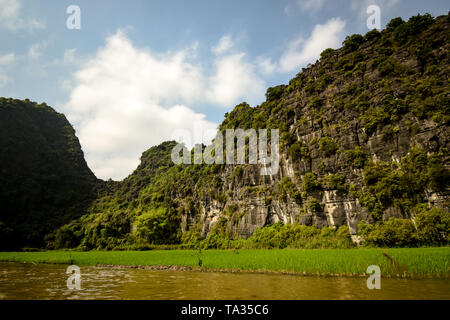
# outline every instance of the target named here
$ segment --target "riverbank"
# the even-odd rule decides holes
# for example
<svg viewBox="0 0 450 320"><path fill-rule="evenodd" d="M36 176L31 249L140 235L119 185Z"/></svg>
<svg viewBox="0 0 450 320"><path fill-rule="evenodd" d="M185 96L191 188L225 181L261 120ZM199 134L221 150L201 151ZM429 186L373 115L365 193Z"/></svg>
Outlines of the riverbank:
<svg viewBox="0 0 450 320"><path fill-rule="evenodd" d="M270 250L162 250L140 251L89 251L85 252L67 251L21 252L0 252L0 261L9 262L71 264L96 266L100 265L119 268L144 268L156 270L168 269L173 270L191 270L237 272L275 273L307 275L334 276L357 276L366 275L367 266L378 265L384 277L430 278L448 278L450 274L450 247L440 247L438 248L407 248L381 249L377 248L304 250L294 249Z"/></svg>

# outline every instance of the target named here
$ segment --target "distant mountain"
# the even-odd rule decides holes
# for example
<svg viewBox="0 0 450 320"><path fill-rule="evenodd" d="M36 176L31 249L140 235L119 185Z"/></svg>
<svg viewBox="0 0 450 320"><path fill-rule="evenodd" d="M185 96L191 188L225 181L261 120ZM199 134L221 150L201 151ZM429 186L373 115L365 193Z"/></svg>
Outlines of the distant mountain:
<svg viewBox="0 0 450 320"><path fill-rule="evenodd" d="M5 248L15 248L23 246L44 246L44 235L50 233L60 226L83 214L95 196L94 190L97 180L87 165L74 130L63 114L58 113L44 103L39 105L28 100L23 101L14 99L0 98L0 230L0 247Z"/></svg>
<svg viewBox="0 0 450 320"><path fill-rule="evenodd" d="M439 208L448 212L450 196L449 147L450 89L448 85L450 44L450 15L434 18L429 15L417 15L406 22L399 18L393 19L382 32L374 30L364 35L348 36L340 49L323 51L320 60L304 69L287 84L267 89L265 102L254 108L243 102L226 115L219 129L223 133L227 128L280 129L280 167L277 175L261 176L261 165L193 164L174 164L169 156L176 142L166 142L143 153L139 167L123 181L104 183L98 197L91 203L87 214L63 226L48 239L55 247L110 248L144 244L193 243L206 237L213 247L222 239L249 238L257 229L278 222L330 227L346 227L356 241L359 223L364 220L372 224L394 218L414 219L425 208ZM47 179L65 176L64 180L83 184L82 190L90 190L95 180L85 164L71 126L54 127L54 133L69 130L74 147L70 149L66 140L53 148L33 148L45 142L33 142L20 149L14 141L34 141L46 131L37 128L25 113L26 129L17 130L10 142L3 142L11 130L1 130L2 150L9 147L10 168L2 169L2 176L7 175L11 188L2 187L2 205L5 200L10 211L7 217L13 216L14 204L27 207L20 216L28 219L36 203L43 206L53 203L55 208L63 202L49 202L35 193L32 201L28 201L27 190L45 190L41 186L52 184ZM30 159L53 154L60 145L63 150L77 150L70 177L65 173L67 168L54 165L39 170ZM57 199L70 195L84 195L82 208L88 201L89 195L70 189L57 188ZM26 139L20 139L22 130L33 133ZM22 158L31 167L25 171L21 169ZM26 184L28 175L41 177ZM12 223L1 217L8 227ZM82 209L69 212L78 215ZM48 220L41 214L42 224ZM22 224L16 220L16 228Z"/></svg>

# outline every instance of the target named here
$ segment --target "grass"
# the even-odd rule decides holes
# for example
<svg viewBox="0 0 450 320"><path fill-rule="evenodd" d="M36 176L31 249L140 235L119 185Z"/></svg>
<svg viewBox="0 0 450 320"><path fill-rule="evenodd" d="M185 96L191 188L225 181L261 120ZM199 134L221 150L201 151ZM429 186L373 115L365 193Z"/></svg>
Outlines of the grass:
<svg viewBox="0 0 450 320"><path fill-rule="evenodd" d="M448 277L450 272L450 247L443 247L439 248L428 248L406 249L402 248L388 249L385 251L399 263L407 267L408 274L412 274L418 276L425 276L430 275Z"/></svg>
<svg viewBox="0 0 450 320"><path fill-rule="evenodd" d="M199 260L203 269L272 272L288 272L315 275L337 275L350 276L363 275L369 265L377 265L381 268L382 276L437 277L449 277L450 247L441 247L439 248L410 248L388 249L363 248L357 249L319 249L315 250L299 249L267 250L205 250L200 252L193 250L162 250L140 251L90 251L86 252L64 251L30 252L0 252L0 261L9 261L35 263L55 263L85 265L99 265L160 266L174 266L199 267Z"/></svg>

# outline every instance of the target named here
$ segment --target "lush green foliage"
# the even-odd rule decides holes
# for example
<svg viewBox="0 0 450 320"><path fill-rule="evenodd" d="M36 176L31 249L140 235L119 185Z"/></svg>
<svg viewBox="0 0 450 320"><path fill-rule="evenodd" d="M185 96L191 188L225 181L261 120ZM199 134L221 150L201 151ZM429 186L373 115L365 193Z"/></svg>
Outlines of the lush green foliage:
<svg viewBox="0 0 450 320"><path fill-rule="evenodd" d="M157 209L151 210L140 215L136 218L135 225L135 233L138 238L143 240L148 243L155 244L162 244L171 242L169 238L171 235L176 234L177 224L172 222L166 208L159 208Z"/></svg>
<svg viewBox="0 0 450 320"><path fill-rule="evenodd" d="M330 174L328 175L323 178L326 189L332 190L345 191L349 190L348 189L348 185L346 184L345 177L341 175L335 174Z"/></svg>
<svg viewBox="0 0 450 320"><path fill-rule="evenodd" d="M289 177L284 177L286 178L283 178L278 188L279 190L278 194L281 201L286 202L288 196L292 199L296 201L297 203L301 203L301 196L300 192L297 188L296 186Z"/></svg>
<svg viewBox="0 0 450 320"><path fill-rule="evenodd" d="M433 22L433 18L430 14L426 14L422 15L419 15L411 17L406 23L401 23L397 18L394 22L389 24L388 28L389 27L393 28L394 32L394 37L398 42L403 43L407 42L410 38L418 34L422 31L429 27Z"/></svg>
<svg viewBox="0 0 450 320"><path fill-rule="evenodd" d="M310 153L308 148L305 144L300 142L301 141L296 141L289 147L288 152L289 157L294 161L305 160L309 160L310 158Z"/></svg>
<svg viewBox="0 0 450 320"><path fill-rule="evenodd" d="M306 173L304 177L303 178L302 185L302 189L306 192L312 192L316 190L320 190L321 188L320 180L319 182L315 173Z"/></svg>
<svg viewBox="0 0 450 320"><path fill-rule="evenodd" d="M409 154L401 159L400 164L390 164L379 162L375 163L371 162L364 167L363 176L363 182L366 187L366 192L358 194L362 204L369 208L372 214L376 219L380 219L382 214L383 210L393 205L399 208L404 212L408 214L414 206L424 202L423 189L428 188L435 190L443 190L449 186L450 180L450 173L448 169L442 165L443 158L447 153L447 149L441 149L438 153L431 155L427 155L424 151L419 148L411 148Z"/></svg>
<svg viewBox="0 0 450 320"><path fill-rule="evenodd" d="M352 52L356 50L364 41L364 37L358 34L356 34L346 37L345 41L343 42L344 48L347 52Z"/></svg>
<svg viewBox="0 0 450 320"><path fill-rule="evenodd" d="M345 151L346 156L349 163L352 167L359 168L363 168L367 162L368 161L368 157L366 153L359 147L354 148L356 149L349 149Z"/></svg>
<svg viewBox="0 0 450 320"><path fill-rule="evenodd" d="M249 240L255 248L283 248L287 247L296 248L350 248L354 246L351 240L348 227L344 226L340 227L337 231L332 228L324 228L320 229L316 227L294 224L283 224L279 223L256 230L254 234Z"/></svg>
<svg viewBox="0 0 450 320"><path fill-rule="evenodd" d="M224 227L216 227L205 239L201 239L200 234L195 235L189 232L189 237L183 237L183 245L191 248L214 249L252 249L291 248L306 248L310 249L319 248L351 248L355 246L351 239L348 227L343 225L337 230L328 227L320 229L314 226L308 226L296 224L284 224L279 222L256 230L250 238L233 240L225 231Z"/></svg>
<svg viewBox="0 0 450 320"><path fill-rule="evenodd" d="M362 236L364 243L368 245L387 247L415 246L422 245L445 245L449 243L450 223L450 216L449 212L435 208L429 210L423 206L418 206L416 210L418 212L414 220L408 219L394 218L372 225L367 224L364 220L359 223L359 235Z"/></svg>

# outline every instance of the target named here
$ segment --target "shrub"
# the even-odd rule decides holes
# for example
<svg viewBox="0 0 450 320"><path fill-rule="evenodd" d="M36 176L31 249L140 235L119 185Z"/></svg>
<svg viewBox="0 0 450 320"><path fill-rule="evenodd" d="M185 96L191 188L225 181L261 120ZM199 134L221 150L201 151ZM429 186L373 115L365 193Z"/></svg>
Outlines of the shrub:
<svg viewBox="0 0 450 320"><path fill-rule="evenodd" d="M348 187L349 186L345 183L345 179L343 176L335 174L330 174L324 177L325 185L326 188L332 190L347 191Z"/></svg>
<svg viewBox="0 0 450 320"><path fill-rule="evenodd" d="M308 208L309 208L311 212L316 212L314 213L320 212L322 208L321 207L320 203L316 198L312 197L310 197L308 201Z"/></svg>
<svg viewBox="0 0 450 320"><path fill-rule="evenodd" d="M428 209L424 206L418 206L418 213L415 218L415 221L417 229L417 238L421 243L429 245L438 244L443 244L448 242L448 235L450 231L450 213L441 209L436 208Z"/></svg>
<svg viewBox="0 0 450 320"><path fill-rule="evenodd" d="M231 239L227 236L219 234L209 234L207 238L202 241L198 244L198 247L202 249L226 249L231 247Z"/></svg>
<svg viewBox="0 0 450 320"><path fill-rule="evenodd" d="M354 167L359 168L363 168L368 160L368 155L359 147L354 148L356 149L350 149L345 151L348 163L349 163Z"/></svg>
<svg viewBox="0 0 450 320"><path fill-rule="evenodd" d="M172 225L169 216L167 209L160 207L161 208L153 209L144 213L137 217L135 223L135 234L138 238L143 240L149 243L156 244L160 244L167 243L171 236L172 238L174 225Z"/></svg>
<svg viewBox="0 0 450 320"><path fill-rule="evenodd" d="M428 184L432 190L438 191L443 190L444 190L449 187L450 183L450 170L440 163L430 163L428 166L427 176L428 178Z"/></svg>
<svg viewBox="0 0 450 320"><path fill-rule="evenodd" d="M354 68L354 64L353 62L348 55L344 56L339 57L336 66L340 69L341 69L345 71L349 71L353 69Z"/></svg>
<svg viewBox="0 0 450 320"><path fill-rule="evenodd" d="M11 242L11 238L13 233L13 229L9 228L6 224L1 221L0 222L0 241L3 243L9 243Z"/></svg>
<svg viewBox="0 0 450 320"><path fill-rule="evenodd" d="M364 244L369 245L395 247L425 245L444 245L448 244L448 236L450 229L450 213L446 211L437 208L427 209L426 204L416 206L417 214L415 218L415 226L411 219L391 218L386 221L380 221L373 225L368 224L363 220L358 225L358 233L363 239Z"/></svg>
<svg viewBox="0 0 450 320"><path fill-rule="evenodd" d="M320 90L324 90L328 85L332 83L334 79L333 78L332 76L328 74L325 74L321 76L320 79L318 86ZM321 102L322 104L322 101ZM320 107L320 104L319 105Z"/></svg>
<svg viewBox="0 0 450 320"><path fill-rule="evenodd" d="M334 141L330 138L328 137L324 137L319 140L319 150L322 151L323 156L325 157L329 157L336 154L338 147Z"/></svg>
<svg viewBox="0 0 450 320"><path fill-rule="evenodd" d="M361 236L363 239L367 239L370 234L374 229L374 227L372 224L368 224L365 220L361 220L358 224L358 230L357 235Z"/></svg>
<svg viewBox="0 0 450 320"><path fill-rule="evenodd" d="M284 177L278 187L279 195L279 199L284 202L288 201L287 200L287 196L288 196L296 202L301 204L301 195L299 191L296 186L289 177Z"/></svg>
<svg viewBox="0 0 450 320"><path fill-rule="evenodd" d="M225 118L221 125L220 125L219 129L223 132L227 129L241 128L244 129L252 127L253 118L255 109L251 107L248 103L244 102L235 107L230 113L225 113Z"/></svg>
<svg viewBox="0 0 450 320"><path fill-rule="evenodd" d="M381 37L381 33L376 29L374 29L366 33L367 34L363 37L367 40L370 41L377 39Z"/></svg>
<svg viewBox="0 0 450 320"><path fill-rule="evenodd" d="M364 123L364 127L366 134L370 136L371 135L390 121L390 114L386 112L383 108L379 107L375 108L373 108L368 111L362 118Z"/></svg>
<svg viewBox="0 0 450 320"><path fill-rule="evenodd" d="M401 176L400 172L391 168L387 163L380 163L371 163L364 168L363 175L363 181L370 193L376 196L377 199L386 207L392 204L394 198L400 198L405 191L402 185Z"/></svg>
<svg viewBox="0 0 450 320"><path fill-rule="evenodd" d="M291 132L287 131L285 132L283 132L280 139L282 144L285 145L292 145L296 140L296 138Z"/></svg>
<svg viewBox="0 0 450 320"><path fill-rule="evenodd" d="M186 244L192 247L197 247L201 239L201 234L199 229L194 228L184 232L181 238L181 242L182 244Z"/></svg>
<svg viewBox="0 0 450 320"><path fill-rule="evenodd" d="M364 37L362 35L358 34L354 34L350 36L347 36L343 43L344 49L347 52L352 52L356 50L364 41Z"/></svg>
<svg viewBox="0 0 450 320"><path fill-rule="evenodd" d="M395 69L395 65L392 60L388 59L386 59L378 65L378 70L381 76L383 77L388 75L394 73Z"/></svg>
<svg viewBox="0 0 450 320"><path fill-rule="evenodd" d="M330 56L334 51L334 49L330 48L326 48L328 49L323 50L320 55L321 59L324 59Z"/></svg>
<svg viewBox="0 0 450 320"><path fill-rule="evenodd" d="M266 226L255 230L253 236L246 240L247 242L247 247L258 248L287 248L285 247L298 248L351 248L355 246L351 240L348 227L346 226L341 226L337 232L333 228L327 227L320 229L314 226L308 226L296 224L284 224L278 221L278 223Z"/></svg>
<svg viewBox="0 0 450 320"><path fill-rule="evenodd" d="M400 25L405 23L401 17L396 17L398 18L394 18L387 24L386 29L391 31L395 29Z"/></svg>
<svg viewBox="0 0 450 320"><path fill-rule="evenodd" d="M416 243L415 229L414 225L412 221L408 219L391 218L387 221L383 222L378 222L375 226L372 232L371 231L366 239L368 243L373 244L377 246L397 247L406 246L414 246Z"/></svg>
<svg viewBox="0 0 450 320"><path fill-rule="evenodd" d="M408 213L418 204L424 202L424 189L431 189L437 191L446 190L449 184L449 178L450 172L441 163L446 150L442 150L437 153L429 155L423 150L414 146L406 156L401 159L399 164L391 164L380 162L373 163L367 162L363 171L363 181L366 192L356 192L354 196L358 197L362 205L368 208L369 210L376 219L380 219L384 210L393 205L401 209L403 212Z"/></svg>
<svg viewBox="0 0 450 320"><path fill-rule="evenodd" d="M82 239L83 233L79 222L73 222L63 226L57 230L55 237L54 245L55 249L68 248L73 248L78 247Z"/></svg>
<svg viewBox="0 0 450 320"><path fill-rule="evenodd" d="M377 197L368 192L365 192L358 195L359 201L361 205L367 208L373 218L377 221L381 220L383 215L384 209L382 205Z"/></svg>
<svg viewBox="0 0 450 320"><path fill-rule="evenodd" d="M288 156L294 161L298 161L298 160L302 159L306 160L310 158L310 155L308 147L303 143L299 141L297 141L289 147L288 152Z"/></svg>
<svg viewBox="0 0 450 320"><path fill-rule="evenodd" d="M268 102L273 101L280 99L286 87L285 85L278 85L280 86L272 87L268 88L266 92L266 99Z"/></svg>
<svg viewBox="0 0 450 320"><path fill-rule="evenodd" d="M378 47L376 50L378 54L386 56L388 56L392 55L393 51L393 49L389 47Z"/></svg>
<svg viewBox="0 0 450 320"><path fill-rule="evenodd" d="M317 180L317 176L313 173L306 173L303 178L302 185L302 189L306 192L310 192L321 189L321 185L319 181Z"/></svg>
<svg viewBox="0 0 450 320"><path fill-rule="evenodd" d="M352 240L349 227L345 225L343 225L339 227L336 233L336 236L339 243L338 247L345 247L350 248L355 245L354 244Z"/></svg>
<svg viewBox="0 0 450 320"><path fill-rule="evenodd" d="M428 14L414 16L409 19L407 23L402 23L395 27L394 34L394 39L402 44L407 42L411 36L416 35L424 30L430 26L433 22L433 17L427 13Z"/></svg>

